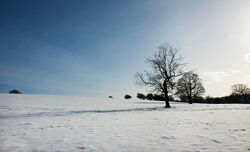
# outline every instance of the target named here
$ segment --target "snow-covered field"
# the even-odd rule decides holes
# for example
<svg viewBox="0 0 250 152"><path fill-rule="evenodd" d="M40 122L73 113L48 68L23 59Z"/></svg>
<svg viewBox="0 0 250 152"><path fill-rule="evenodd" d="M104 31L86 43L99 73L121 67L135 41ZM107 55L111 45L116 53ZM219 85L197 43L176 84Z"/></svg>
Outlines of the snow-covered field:
<svg viewBox="0 0 250 152"><path fill-rule="evenodd" d="M163 109L164 102L154 102L133 100L102 99L62 96L28 95L16 95L0 94L0 152L17 151L49 151L68 151L106 152L119 151L126 152L130 151L143 152L159 151L163 152L170 151L184 151L182 152L195 151L236 151L241 152L246 151L250 151L250 105L236 104L221 105L215 104L197 104L171 103L172 109Z"/></svg>

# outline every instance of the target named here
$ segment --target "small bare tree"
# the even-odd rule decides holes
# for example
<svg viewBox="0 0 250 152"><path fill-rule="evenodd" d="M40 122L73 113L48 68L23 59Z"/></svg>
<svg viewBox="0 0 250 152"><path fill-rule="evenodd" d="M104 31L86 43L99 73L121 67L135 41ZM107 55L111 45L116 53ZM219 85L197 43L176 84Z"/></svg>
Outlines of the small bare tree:
<svg viewBox="0 0 250 152"><path fill-rule="evenodd" d="M170 107L169 100L170 100L169 96L173 91L176 86L175 79L183 74L183 68L185 64L182 63L183 58L178 54L180 50L176 48L171 45L168 45L164 44L158 47L158 52L154 54L153 58L147 58L147 64L148 62L151 66L153 71L149 72L145 71L144 73L136 73L135 77L136 81L136 84L140 86L147 86L151 88L153 92L159 93L164 95L165 101L165 107L168 108Z"/></svg>
<svg viewBox="0 0 250 152"><path fill-rule="evenodd" d="M244 97L248 96L249 94L250 96L250 88L247 88L249 87L245 84L236 84L232 86L232 94L235 95L240 95Z"/></svg>
<svg viewBox="0 0 250 152"><path fill-rule="evenodd" d="M205 89L202 84L202 80L199 78L198 74L196 74L191 71L188 72L183 74L183 75L178 81L177 86L177 90L176 94L180 97L181 100L188 100L188 101L191 105L194 98L198 98L202 96L205 92Z"/></svg>

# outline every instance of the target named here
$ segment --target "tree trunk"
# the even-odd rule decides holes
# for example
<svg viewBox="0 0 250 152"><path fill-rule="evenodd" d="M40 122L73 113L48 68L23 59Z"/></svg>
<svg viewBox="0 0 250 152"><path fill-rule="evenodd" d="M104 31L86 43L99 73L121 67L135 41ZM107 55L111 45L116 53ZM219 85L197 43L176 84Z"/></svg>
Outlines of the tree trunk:
<svg viewBox="0 0 250 152"><path fill-rule="evenodd" d="M165 108L170 108L169 99L168 92L166 84L166 80L164 80L163 85L164 90L162 91L164 91L165 101Z"/></svg>
<svg viewBox="0 0 250 152"><path fill-rule="evenodd" d="M193 97L189 96L189 102L188 100L189 104L192 104L192 98Z"/></svg>
<svg viewBox="0 0 250 152"><path fill-rule="evenodd" d="M165 101L165 108L170 108L170 106L169 101Z"/></svg>
<svg viewBox="0 0 250 152"><path fill-rule="evenodd" d="M169 97L168 98L168 93L165 93L165 108L170 108Z"/></svg>
<svg viewBox="0 0 250 152"><path fill-rule="evenodd" d="M189 104L192 104L192 88L190 83L189 90Z"/></svg>

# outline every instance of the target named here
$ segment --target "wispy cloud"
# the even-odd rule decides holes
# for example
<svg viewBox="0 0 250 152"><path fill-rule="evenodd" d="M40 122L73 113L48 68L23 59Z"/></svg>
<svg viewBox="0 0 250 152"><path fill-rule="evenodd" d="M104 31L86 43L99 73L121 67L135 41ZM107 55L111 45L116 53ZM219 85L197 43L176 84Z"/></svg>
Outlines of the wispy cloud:
<svg viewBox="0 0 250 152"><path fill-rule="evenodd" d="M207 71L209 72L204 72L202 75L202 76L206 82L210 83L213 82L217 82L222 80L230 76L230 74L226 72L220 71Z"/></svg>
<svg viewBox="0 0 250 152"><path fill-rule="evenodd" d="M239 74L241 71L233 69L233 70L230 71L230 73L235 74Z"/></svg>

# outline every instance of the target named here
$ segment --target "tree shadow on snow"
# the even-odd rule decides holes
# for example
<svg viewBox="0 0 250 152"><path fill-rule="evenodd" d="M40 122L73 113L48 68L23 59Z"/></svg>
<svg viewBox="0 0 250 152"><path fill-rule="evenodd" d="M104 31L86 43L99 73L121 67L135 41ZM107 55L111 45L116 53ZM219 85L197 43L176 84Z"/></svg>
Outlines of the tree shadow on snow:
<svg viewBox="0 0 250 152"><path fill-rule="evenodd" d="M165 110L165 108L159 107L156 107L152 108L133 108L127 109L103 110L86 110L72 111L68 111L50 112L46 112L32 113L22 114L4 115L0 115L0 119L12 118L16 118L33 117L52 116L66 116L76 114L80 114L93 113L97 114L108 113L112 113L129 112L133 112L150 111L154 111Z"/></svg>

